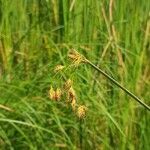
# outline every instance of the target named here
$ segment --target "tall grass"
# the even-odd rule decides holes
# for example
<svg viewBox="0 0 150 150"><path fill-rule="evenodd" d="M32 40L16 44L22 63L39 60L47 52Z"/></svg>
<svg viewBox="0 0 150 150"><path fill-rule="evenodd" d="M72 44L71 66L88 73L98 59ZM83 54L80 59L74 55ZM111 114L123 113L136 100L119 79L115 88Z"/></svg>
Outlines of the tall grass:
<svg viewBox="0 0 150 150"><path fill-rule="evenodd" d="M147 0L128 0L124 1L116 0L94 0L30 0L0 0L0 107L0 137L0 149L4 150L29 149L33 150L46 149L119 149L119 150L134 149L149 150L150 146L149 138L150 132L149 126L150 122L150 114L139 104L129 99L132 99L89 66L85 65L80 65L77 67L70 67L70 62L67 57L68 50L73 47L83 54L90 60L109 74L127 88L149 105L150 91L150 58L150 2ZM48 96L48 92L51 84L55 87L62 87L64 82L63 78L73 80L73 85L77 95L77 101L81 104L88 106L88 113L85 119L80 121L71 109L66 106L63 99L58 103L51 101ZM53 70L57 64L61 64L67 67L62 73L56 74Z"/></svg>

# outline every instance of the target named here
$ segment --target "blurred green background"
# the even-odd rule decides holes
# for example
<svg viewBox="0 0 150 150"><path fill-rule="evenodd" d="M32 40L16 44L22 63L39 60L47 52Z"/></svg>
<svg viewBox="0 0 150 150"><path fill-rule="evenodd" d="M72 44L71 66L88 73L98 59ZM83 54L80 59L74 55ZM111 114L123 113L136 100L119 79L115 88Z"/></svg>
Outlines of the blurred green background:
<svg viewBox="0 0 150 150"><path fill-rule="evenodd" d="M137 103L96 71L86 64L82 64L77 67L70 67L71 62L67 59L67 53L71 48L75 48L95 64L113 77L123 85L138 96L142 98L145 103L150 104L150 5L150 0L47 0L0 0L0 103L2 106L0 108L0 149L5 150L33 150L68 149L103 150L107 149L122 150L150 150L150 130L149 126L150 122L150 116L149 112ZM77 117L73 111L65 103L65 97L57 103L49 99L48 93L50 86L62 88L64 83L63 77L73 80L73 86L76 92L78 103L88 106L88 112L86 118L81 121ZM67 66L65 70L61 73L55 74L54 67L59 64Z"/></svg>

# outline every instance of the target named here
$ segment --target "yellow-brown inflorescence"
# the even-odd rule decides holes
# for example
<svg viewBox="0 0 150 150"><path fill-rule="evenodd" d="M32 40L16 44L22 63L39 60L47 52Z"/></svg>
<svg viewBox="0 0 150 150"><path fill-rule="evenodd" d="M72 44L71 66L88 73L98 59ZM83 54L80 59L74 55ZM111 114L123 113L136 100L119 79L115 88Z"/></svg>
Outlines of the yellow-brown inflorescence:
<svg viewBox="0 0 150 150"><path fill-rule="evenodd" d="M52 99L53 99L55 92L52 86L51 85L49 92L49 98Z"/></svg>
<svg viewBox="0 0 150 150"><path fill-rule="evenodd" d="M71 104L71 106L73 110L74 112L76 108L76 101L75 92L72 86L67 92L67 103Z"/></svg>
<svg viewBox="0 0 150 150"><path fill-rule="evenodd" d="M86 58L79 53L74 49L71 49L69 52L68 57L73 60L73 63L77 66L82 62L86 62Z"/></svg>
<svg viewBox="0 0 150 150"><path fill-rule="evenodd" d="M77 117L78 115L79 119L82 119L86 117L87 109L87 107L83 105L80 105L77 110Z"/></svg>
<svg viewBox="0 0 150 150"><path fill-rule="evenodd" d="M73 83L71 79L68 79L65 84L64 87L65 91L67 95L67 102L69 105L70 103L73 110L74 111L75 111L76 105L76 101L75 92L72 86Z"/></svg>
<svg viewBox="0 0 150 150"><path fill-rule="evenodd" d="M77 104L75 90L73 88L73 81L71 79L67 79L63 87L63 91L62 92L60 88L58 88L54 90L52 86L50 87L49 94L49 98L52 100L56 101L60 101L61 98L64 93L66 97L66 101L68 105L69 104L74 112L76 113L79 118L79 119L83 119L86 115L87 109L87 107L83 105L79 105ZM76 51L74 50L72 50L69 54L69 56L72 60L73 58L74 63L77 65L82 62L85 62L86 59ZM54 70L56 72L60 71L65 67L61 65L57 65Z"/></svg>
<svg viewBox="0 0 150 150"><path fill-rule="evenodd" d="M75 92L72 86L71 86L69 90L67 92L67 102L71 103L75 98Z"/></svg>
<svg viewBox="0 0 150 150"><path fill-rule="evenodd" d="M55 91L52 86L49 91L49 95L50 99L57 101L60 101L62 93L61 89L57 88Z"/></svg>
<svg viewBox="0 0 150 150"><path fill-rule="evenodd" d="M65 66L61 65L57 65L54 70L54 72L58 72L64 69Z"/></svg>
<svg viewBox="0 0 150 150"><path fill-rule="evenodd" d="M71 103L72 110L75 111L76 109L76 99L74 98Z"/></svg>
<svg viewBox="0 0 150 150"><path fill-rule="evenodd" d="M68 90L72 87L72 83L73 83L71 79L69 79L65 82L64 87L65 92L66 91L70 91Z"/></svg>

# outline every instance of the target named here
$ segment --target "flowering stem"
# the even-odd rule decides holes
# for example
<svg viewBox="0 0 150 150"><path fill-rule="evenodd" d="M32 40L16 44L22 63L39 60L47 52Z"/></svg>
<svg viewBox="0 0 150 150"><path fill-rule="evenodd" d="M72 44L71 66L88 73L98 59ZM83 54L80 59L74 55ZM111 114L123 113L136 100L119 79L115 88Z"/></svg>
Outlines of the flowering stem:
<svg viewBox="0 0 150 150"><path fill-rule="evenodd" d="M148 110L150 111L150 107L141 100L135 95L127 89L124 87L118 82L113 78L106 73L91 62L89 60L85 59L86 62L95 69L102 74L112 82L124 91L135 100L143 106Z"/></svg>

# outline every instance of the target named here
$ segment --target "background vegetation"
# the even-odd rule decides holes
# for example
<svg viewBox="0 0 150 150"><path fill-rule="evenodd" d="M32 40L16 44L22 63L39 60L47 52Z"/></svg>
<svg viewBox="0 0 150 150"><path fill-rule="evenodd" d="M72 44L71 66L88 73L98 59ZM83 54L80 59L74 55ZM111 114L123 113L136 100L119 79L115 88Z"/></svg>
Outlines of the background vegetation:
<svg viewBox="0 0 150 150"><path fill-rule="evenodd" d="M82 64L79 67L73 68L68 67L62 74L56 74L53 70L58 63L67 66L71 63L67 57L68 50L73 47L83 54L94 63L117 80L135 94L143 99L145 103L150 104L150 69L150 1L148 0L58 0L0 0L0 104L2 105L0 109L0 149L5 150L28 150L71 149L113 149L124 150L128 149L145 150L150 150L150 130L149 126L150 122L150 114L146 110L100 74L99 74L89 66ZM86 118L80 122L72 110L66 106L63 99L57 103L49 99L48 92L51 85L55 87L62 87L64 83L62 75L73 80L73 85L78 98L78 103L88 106L88 112Z"/></svg>

